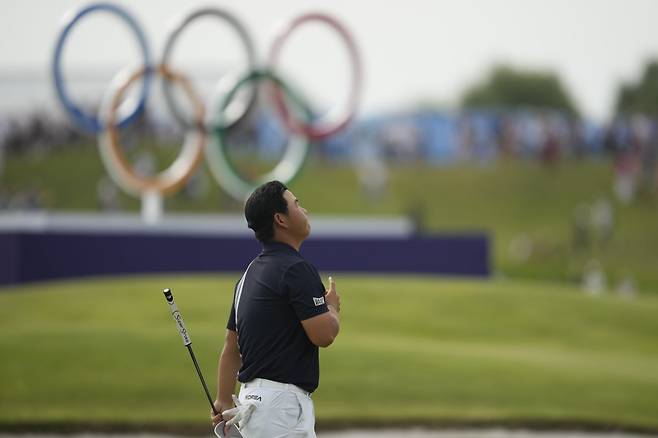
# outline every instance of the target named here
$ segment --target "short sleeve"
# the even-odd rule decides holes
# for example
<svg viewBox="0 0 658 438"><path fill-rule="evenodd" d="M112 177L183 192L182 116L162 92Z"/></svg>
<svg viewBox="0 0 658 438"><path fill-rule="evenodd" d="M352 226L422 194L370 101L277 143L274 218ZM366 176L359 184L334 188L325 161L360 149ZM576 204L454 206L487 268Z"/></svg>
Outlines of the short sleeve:
<svg viewBox="0 0 658 438"><path fill-rule="evenodd" d="M235 304L235 293L239 282L235 285L233 295L233 300L229 317L227 322L227 326L226 327L228 330L237 331L236 321Z"/></svg>
<svg viewBox="0 0 658 438"><path fill-rule="evenodd" d="M325 290L317 271L311 265L304 261L292 265L286 272L283 278L284 286L288 293L290 303L293 308L296 315L300 321L319 315L328 311L324 296Z"/></svg>
<svg viewBox="0 0 658 438"><path fill-rule="evenodd" d="M226 327L228 330L237 331L235 313L235 307L234 302L231 307L230 315Z"/></svg>

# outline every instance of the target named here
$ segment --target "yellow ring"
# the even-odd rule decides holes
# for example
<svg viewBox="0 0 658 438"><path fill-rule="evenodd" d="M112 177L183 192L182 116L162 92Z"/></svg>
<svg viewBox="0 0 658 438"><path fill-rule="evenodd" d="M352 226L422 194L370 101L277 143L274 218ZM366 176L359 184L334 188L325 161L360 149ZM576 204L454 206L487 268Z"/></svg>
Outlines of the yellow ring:
<svg viewBox="0 0 658 438"><path fill-rule="evenodd" d="M130 193L139 196L147 192L155 192L163 194L170 194L175 192L191 177L202 161L207 138L204 132L205 105L194 89L190 81L183 75L172 71L165 65L160 65L155 68L142 68L131 74L123 71L114 79L101 105L99 118L103 123L103 129L99 136L99 146L104 164L113 180L124 189ZM154 73L162 75L165 80L178 82L191 100L194 107L194 126L186 132L183 146L179 155L169 167L153 177L145 177L136 173L124 154L119 138L119 130L117 124L117 113L126 92L131 85L145 75Z"/></svg>

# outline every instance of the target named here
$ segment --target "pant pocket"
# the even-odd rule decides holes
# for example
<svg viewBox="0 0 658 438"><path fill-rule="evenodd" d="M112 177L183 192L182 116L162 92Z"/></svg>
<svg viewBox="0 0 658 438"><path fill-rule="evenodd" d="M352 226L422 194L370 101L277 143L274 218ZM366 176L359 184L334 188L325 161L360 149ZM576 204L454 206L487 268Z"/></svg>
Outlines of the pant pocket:
<svg viewBox="0 0 658 438"><path fill-rule="evenodd" d="M295 393L287 391L280 394L275 401L273 408L273 413L280 427L284 427L292 431L298 423L302 413L301 407Z"/></svg>
<svg viewBox="0 0 658 438"><path fill-rule="evenodd" d="M296 430L297 434L291 435L297 438L316 438L315 429L315 422L314 405L312 399L306 395L296 394L301 408L301 415Z"/></svg>

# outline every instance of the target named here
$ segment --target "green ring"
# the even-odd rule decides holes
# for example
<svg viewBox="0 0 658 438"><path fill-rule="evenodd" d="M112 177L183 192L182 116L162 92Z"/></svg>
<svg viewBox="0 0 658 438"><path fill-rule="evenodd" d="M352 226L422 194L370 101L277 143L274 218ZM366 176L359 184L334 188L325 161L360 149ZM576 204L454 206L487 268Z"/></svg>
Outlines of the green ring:
<svg viewBox="0 0 658 438"><path fill-rule="evenodd" d="M299 96L279 77L269 70L253 70L241 78L231 90L227 93L218 106L218 110L211 120L213 136L206 148L206 156L209 168L214 177L223 189L237 200L244 201L259 185L272 180L278 180L285 184L289 184L299 173L306 160L311 144L308 138L292 133L283 157L271 171L260 176L254 181L250 181L243 177L227 155L226 146L226 134L229 128L224 125L222 118L226 109L239 89L247 84L264 80L269 80L281 88L292 104L310 121L312 117L312 112Z"/></svg>

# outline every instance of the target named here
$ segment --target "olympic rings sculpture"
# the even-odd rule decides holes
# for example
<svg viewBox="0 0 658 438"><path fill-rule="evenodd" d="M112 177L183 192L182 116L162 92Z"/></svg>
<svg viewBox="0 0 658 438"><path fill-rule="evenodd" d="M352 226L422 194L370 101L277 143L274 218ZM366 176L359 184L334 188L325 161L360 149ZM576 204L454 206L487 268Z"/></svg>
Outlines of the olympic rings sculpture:
<svg viewBox="0 0 658 438"><path fill-rule="evenodd" d="M162 55L157 65L152 62L146 38L139 23L127 10L111 3L94 3L67 14L56 42L52 63L52 71L57 97L73 123L84 132L97 135L101 157L112 179L127 192L137 196L149 193L170 194L175 192L194 174L204 157L214 178L234 199L243 200L263 181L277 179L287 183L295 177L303 166L312 141L327 138L345 128L353 118L360 99L362 84L362 68L358 49L349 31L333 17L320 13L304 13L281 27L272 41L266 66L258 69L254 45L245 27L234 15L221 8L206 7L193 10L181 16L168 32ZM124 69L113 79L104 96L97 116L86 112L69 97L61 64L65 43L72 29L84 16L97 11L113 14L126 23L134 34L139 45L144 64L137 70ZM345 44L350 56L352 80L348 102L344 107L336 106L321 119L314 120L312 110L291 87L275 72L283 44L298 27L307 22L320 22L335 30ZM176 42L184 30L202 16L212 16L226 23L236 32L247 55L248 72L241 77L231 74L222 76L216 87L217 92L204 102L186 77L179 72L172 71L168 64ZM165 103L176 121L186 131L181 153L168 168L153 177L145 177L134 171L123 153L119 140L119 131L137 120L145 109L152 80L155 75L161 76ZM226 147L227 133L249 114L257 103L257 82L269 82L268 93L276 113L290 134L288 146L280 162L269 172L251 181L243 177L228 158ZM193 104L193 118L183 113L173 94L173 85L180 86ZM137 101L124 101L127 89L141 78L142 82ZM251 86L246 94L238 94L238 90Z"/></svg>

